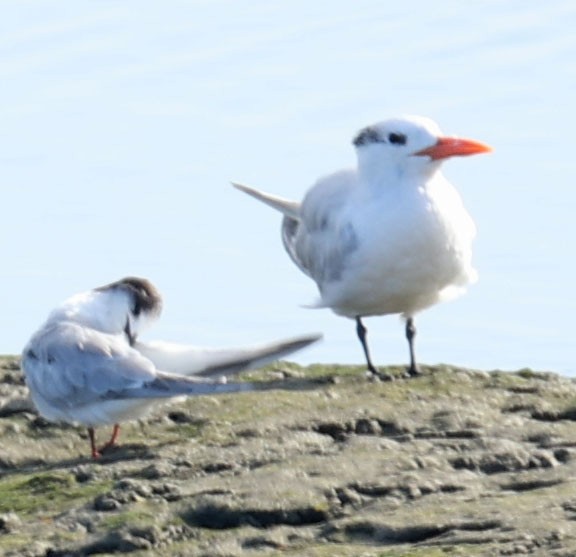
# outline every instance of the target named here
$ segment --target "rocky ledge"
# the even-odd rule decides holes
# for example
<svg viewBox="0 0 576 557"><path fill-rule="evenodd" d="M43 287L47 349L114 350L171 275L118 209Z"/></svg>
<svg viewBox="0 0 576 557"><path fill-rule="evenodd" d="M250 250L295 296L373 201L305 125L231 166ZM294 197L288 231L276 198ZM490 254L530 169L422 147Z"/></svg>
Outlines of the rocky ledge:
<svg viewBox="0 0 576 557"><path fill-rule="evenodd" d="M124 426L118 447L91 461L84 429L50 424L32 412L16 359L0 360L0 555L30 557L59 557L114 554L211 557L262 556L351 556L374 557L535 555L563 557L576 556L576 383L553 373L477 371L447 366L425 367L422 377L382 383L366 377L361 367L278 364L244 376L253 379L284 379L284 390L192 399L159 407L151 418ZM400 375L400 369L385 370Z"/></svg>

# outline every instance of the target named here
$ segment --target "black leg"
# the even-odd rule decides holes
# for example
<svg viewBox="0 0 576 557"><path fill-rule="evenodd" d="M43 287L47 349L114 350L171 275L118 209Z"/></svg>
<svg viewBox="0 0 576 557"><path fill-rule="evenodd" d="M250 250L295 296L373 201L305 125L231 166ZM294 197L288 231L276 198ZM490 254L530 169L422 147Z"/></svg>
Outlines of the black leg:
<svg viewBox="0 0 576 557"><path fill-rule="evenodd" d="M360 316L356 316L356 331L364 352L367 364L368 370L373 374L382 380L390 380L393 378L386 374L379 372L372 363L370 355L367 341L366 337L367 329L363 324Z"/></svg>
<svg viewBox="0 0 576 557"><path fill-rule="evenodd" d="M408 317L406 321L406 337L408 341L409 345L410 359L410 364L407 370L408 374L413 377L420 375L420 371L416 363L415 353L414 346L414 338L416 335L416 328L412 317Z"/></svg>
<svg viewBox="0 0 576 557"><path fill-rule="evenodd" d="M373 373L377 375L377 370L373 365L370 356L369 349L367 343L366 336L367 330L363 324L360 316L356 316L356 331L364 352L367 364L368 370Z"/></svg>

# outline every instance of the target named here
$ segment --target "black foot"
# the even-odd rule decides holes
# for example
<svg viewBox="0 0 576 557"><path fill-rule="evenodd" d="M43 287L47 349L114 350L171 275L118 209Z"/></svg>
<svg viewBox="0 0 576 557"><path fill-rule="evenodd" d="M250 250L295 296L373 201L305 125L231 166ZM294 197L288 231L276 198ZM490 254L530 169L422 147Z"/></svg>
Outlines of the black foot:
<svg viewBox="0 0 576 557"><path fill-rule="evenodd" d="M368 368L366 373L370 379L377 380L384 382L393 381L397 378L395 376L382 372L378 371L374 366Z"/></svg>
<svg viewBox="0 0 576 557"><path fill-rule="evenodd" d="M405 375L407 378L411 378L418 377L422 375L422 371L416 366L411 366L406 369Z"/></svg>

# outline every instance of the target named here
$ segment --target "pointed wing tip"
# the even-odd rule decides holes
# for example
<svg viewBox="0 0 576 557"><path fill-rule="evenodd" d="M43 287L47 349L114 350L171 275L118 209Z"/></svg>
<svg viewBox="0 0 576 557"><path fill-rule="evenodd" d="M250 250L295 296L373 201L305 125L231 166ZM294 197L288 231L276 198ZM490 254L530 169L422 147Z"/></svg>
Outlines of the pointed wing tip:
<svg viewBox="0 0 576 557"><path fill-rule="evenodd" d="M305 335L299 336L287 341L287 344L294 348L294 350L300 349L315 343L323 339L323 334L319 333L312 333Z"/></svg>
<svg viewBox="0 0 576 557"><path fill-rule="evenodd" d="M307 335L305 335L305 337L310 339L312 343L320 340L323 339L323 333L318 333L320 332L316 333L311 333Z"/></svg>
<svg viewBox="0 0 576 557"><path fill-rule="evenodd" d="M247 186L237 182L231 181L230 184L235 188L246 193L252 190L253 189Z"/></svg>
<svg viewBox="0 0 576 557"><path fill-rule="evenodd" d="M300 204L272 194L235 182L231 182L231 185L237 189L275 209L288 217L299 220L299 212Z"/></svg>
<svg viewBox="0 0 576 557"><path fill-rule="evenodd" d="M231 181L230 184L236 189L257 199L266 202L266 194L263 193L254 188L237 182Z"/></svg>

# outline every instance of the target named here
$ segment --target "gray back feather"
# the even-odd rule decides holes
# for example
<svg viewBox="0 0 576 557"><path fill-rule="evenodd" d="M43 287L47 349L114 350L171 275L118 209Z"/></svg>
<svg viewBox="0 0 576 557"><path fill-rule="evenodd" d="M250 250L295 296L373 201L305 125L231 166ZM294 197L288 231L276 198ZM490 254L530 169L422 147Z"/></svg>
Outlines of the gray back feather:
<svg viewBox="0 0 576 557"><path fill-rule="evenodd" d="M153 364L128 345L122 336L109 335L85 328L71 322L60 322L44 328L34 335L24 350L22 357L22 365L29 388L51 403L68 407L79 406L105 399L112 393L140 386L155 379L155 372Z"/></svg>

